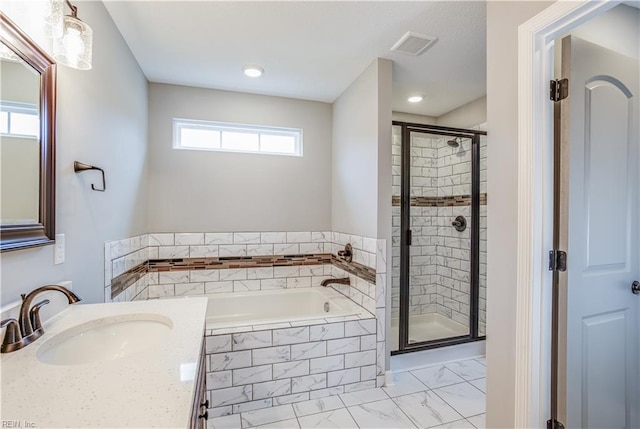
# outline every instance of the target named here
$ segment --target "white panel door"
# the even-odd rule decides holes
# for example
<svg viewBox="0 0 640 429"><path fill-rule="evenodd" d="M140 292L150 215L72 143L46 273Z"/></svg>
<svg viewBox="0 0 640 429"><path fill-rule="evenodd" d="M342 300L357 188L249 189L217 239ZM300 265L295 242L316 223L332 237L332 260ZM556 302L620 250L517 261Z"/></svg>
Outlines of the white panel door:
<svg viewBox="0 0 640 429"><path fill-rule="evenodd" d="M563 211L568 259L568 269L561 277L560 284L566 287L566 317L566 361L559 363L561 382L565 381L565 424L567 428L629 429L640 428L640 296L632 293L632 282L640 279L640 148L638 132L640 72L637 60L573 37L563 38L562 55L562 74L569 79L569 96L561 105L563 124L569 127L563 131L563 165L564 187L561 191L564 207Z"/></svg>

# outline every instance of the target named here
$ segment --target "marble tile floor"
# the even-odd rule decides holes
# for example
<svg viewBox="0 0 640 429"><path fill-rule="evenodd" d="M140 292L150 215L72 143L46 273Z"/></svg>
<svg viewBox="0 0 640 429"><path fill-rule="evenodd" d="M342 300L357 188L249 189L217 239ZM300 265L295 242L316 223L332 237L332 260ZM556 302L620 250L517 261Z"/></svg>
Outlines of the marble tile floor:
<svg viewBox="0 0 640 429"><path fill-rule="evenodd" d="M293 429L328 428L354 428L367 429L371 428L456 429L485 429L485 404L486 374L484 358L453 362L396 373L394 379L396 385L386 387L354 392L307 401L209 419L207 429L271 428Z"/></svg>

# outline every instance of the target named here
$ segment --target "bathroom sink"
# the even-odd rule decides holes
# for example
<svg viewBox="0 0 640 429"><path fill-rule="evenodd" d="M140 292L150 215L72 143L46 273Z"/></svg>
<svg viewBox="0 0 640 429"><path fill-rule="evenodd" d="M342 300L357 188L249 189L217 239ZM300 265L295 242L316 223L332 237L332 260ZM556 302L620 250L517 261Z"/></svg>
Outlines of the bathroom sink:
<svg viewBox="0 0 640 429"><path fill-rule="evenodd" d="M54 336L40 346L36 353L38 360L46 364L59 365L78 365L118 359L149 349L167 337L172 330L173 324L169 318L156 314L125 314L116 316L97 319L72 327Z"/></svg>

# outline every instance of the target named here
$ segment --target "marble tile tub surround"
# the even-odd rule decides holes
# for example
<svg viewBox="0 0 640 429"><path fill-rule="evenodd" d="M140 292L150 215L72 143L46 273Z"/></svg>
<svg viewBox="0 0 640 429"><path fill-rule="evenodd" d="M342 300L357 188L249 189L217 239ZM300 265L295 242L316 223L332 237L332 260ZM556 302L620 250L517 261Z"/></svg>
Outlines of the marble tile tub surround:
<svg viewBox="0 0 640 429"><path fill-rule="evenodd" d="M160 272L151 272L147 273L148 285L147 295L149 299L206 294L242 292L298 288L319 287L324 279L350 277L351 285L331 285L337 290L348 297L371 313L375 315L377 290L376 285L330 264L318 265L283 266L211 270L187 270Z"/></svg>
<svg viewBox="0 0 640 429"><path fill-rule="evenodd" d="M367 428L384 428L485 429L485 388L486 382L483 358L479 358L416 369L408 372L396 373L395 387L370 389L300 402L275 406L273 408L247 411L236 414L210 418L208 429L265 427L276 428Z"/></svg>
<svg viewBox="0 0 640 429"><path fill-rule="evenodd" d="M283 388L285 383L276 377L278 371L287 365L274 365L306 360L316 359L313 364L336 365L334 369L325 371L325 387L321 389L322 379L305 392L301 391L294 392L293 381L291 381L291 392L277 399L274 395L254 400L253 389L248 401L225 406L225 412L246 409L254 407L267 407L309 398L380 386L384 383L385 345L386 241L337 233L315 233L303 234L281 233L260 233L260 241L293 241L289 243L260 243L273 246L274 250L286 248L299 251L306 241L294 242L300 240L317 239L315 247L304 247L308 252L318 248L319 243L330 252L341 250L347 242L354 246L354 260L367 264L352 264L369 268L375 277L369 282L347 270L350 266L329 264L217 269L208 269L148 272L140 278L134 288L127 289L115 299L146 299L204 293L209 294L297 287L316 287L323 279L350 277L351 285L334 285L336 289L367 310L371 315L366 324L371 333L355 336L351 328L347 329L345 320L344 334L335 324L344 323L334 320L321 321L325 325L308 325L310 331L333 330L326 339L319 340L310 336L307 343L330 342L332 346L338 347L341 339L347 349L342 354L326 351L327 355L300 359L294 358L273 364L271 380L253 383L273 383L257 386L259 393L270 385ZM144 239L125 245L118 242L107 243L106 261L113 267L111 273L122 273L122 267L130 267L135 262L121 262L131 255L138 255L140 250L146 250L151 260L159 256L160 248L181 246L185 243L201 243L201 235L222 243L244 240L256 241L257 237L235 236L231 233L213 234L149 234L146 249L142 248ZM309 366L309 374L296 376L307 384L319 377L316 368ZM253 367L266 365L258 359L245 368L244 373L251 373ZM288 344L291 353L304 347L302 343ZM209 330L206 337L232 335ZM276 327L270 326L272 347L284 347L273 344ZM252 244L237 244L217 244L217 246L245 246L247 250ZM361 356L367 365L353 366ZM359 341L359 349L355 350L354 340L349 338L356 336ZM345 377L343 382L333 385L341 373ZM127 292L131 289L137 292L141 286L144 290L135 294ZM292 324L281 329L295 328ZM340 358L336 355L354 354ZM190 248L199 244L187 244ZM356 368L360 374L356 378ZM243 389L235 389L236 394ZM304 367L298 371L306 372ZM251 325L250 332L255 330Z"/></svg>
<svg viewBox="0 0 640 429"><path fill-rule="evenodd" d="M238 232L216 233L169 233L147 234L105 243L105 301L127 301L135 299L147 299L147 287L153 279L146 275L147 270L136 268L149 260L195 258L214 258L283 255L307 255L315 253L336 253L347 243L351 243L354 250L354 267L360 265L373 276L374 271L386 272L386 255L379 254L384 250L384 244L375 239L336 232ZM112 280L124 274L126 278L123 287L116 285L112 288ZM348 270L356 275L358 270ZM130 284L136 286L130 290Z"/></svg>
<svg viewBox="0 0 640 429"><path fill-rule="evenodd" d="M230 257L187 258L181 259L161 259L147 261L147 272L162 272L192 270L217 270L251 268L270 268L320 265L329 264L337 266L352 274L369 282L375 283L376 270L354 261L348 262L340 257L329 253L319 254L276 255L258 256ZM112 285L117 282L119 278L112 279ZM136 271L135 267L132 271Z"/></svg>
<svg viewBox="0 0 640 429"><path fill-rule="evenodd" d="M209 416L220 416L293 403L376 387L378 376L384 374L384 359L377 360L377 322L370 314L364 312L360 315L318 320L209 330L206 337L207 369L207 386L210 404Z"/></svg>
<svg viewBox="0 0 640 429"><path fill-rule="evenodd" d="M268 290L291 287L318 287L323 279L349 277L352 285L331 285L334 289L348 297L367 310L357 317L366 319L363 329L350 318L284 323L206 330L208 360L221 359L226 362L235 359L241 359L241 368L234 363L217 370L215 365L208 367L209 372L222 372L208 377L210 391L224 389L217 394L224 396L232 393L240 395L225 405L221 402L212 413L233 412L260 407L266 407L327 395L382 385L384 381L385 350L385 334L384 281L373 284L331 265L306 266L212 270L202 270L150 273L149 297L153 299L178 295L209 294L255 290ZM234 375L231 369L242 369L236 374L248 374L258 371L260 380L248 387L244 385L240 388L229 379L217 384L219 377ZM277 374L290 366L294 367L291 378L288 388ZM300 338L282 339L283 336L296 336L295 328L305 328ZM358 377L354 365L361 357L364 361ZM345 384L331 384L341 373L345 376ZM319 375L319 368L312 365L326 365L325 376ZM266 396L266 388L279 388ZM274 364L268 380L268 363ZM305 384L312 383L306 391L300 390ZM307 359L308 363L289 363ZM225 343L219 348L211 344ZM233 340L243 345L234 345ZM304 383L297 387L295 383Z"/></svg>
<svg viewBox="0 0 640 429"><path fill-rule="evenodd" d="M119 302L139 300L143 300L147 298L147 294L148 279L144 265L150 258L149 247L149 234L140 235L114 241L108 241L104 243L104 274L105 302ZM125 275L127 287L120 290L112 290L112 280L117 277Z"/></svg>

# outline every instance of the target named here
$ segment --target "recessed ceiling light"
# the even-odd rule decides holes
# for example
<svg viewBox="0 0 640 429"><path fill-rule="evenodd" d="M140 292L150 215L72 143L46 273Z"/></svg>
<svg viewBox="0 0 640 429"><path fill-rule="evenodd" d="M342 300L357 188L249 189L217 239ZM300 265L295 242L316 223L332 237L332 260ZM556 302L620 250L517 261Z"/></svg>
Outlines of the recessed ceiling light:
<svg viewBox="0 0 640 429"><path fill-rule="evenodd" d="M408 98L408 102L415 103L421 102L422 101L424 97L421 95L415 95L417 96L412 96Z"/></svg>
<svg viewBox="0 0 640 429"><path fill-rule="evenodd" d="M264 71L261 67L255 66L245 66L243 69L244 74L249 77L254 77L252 78L263 76L261 75L265 72Z"/></svg>

